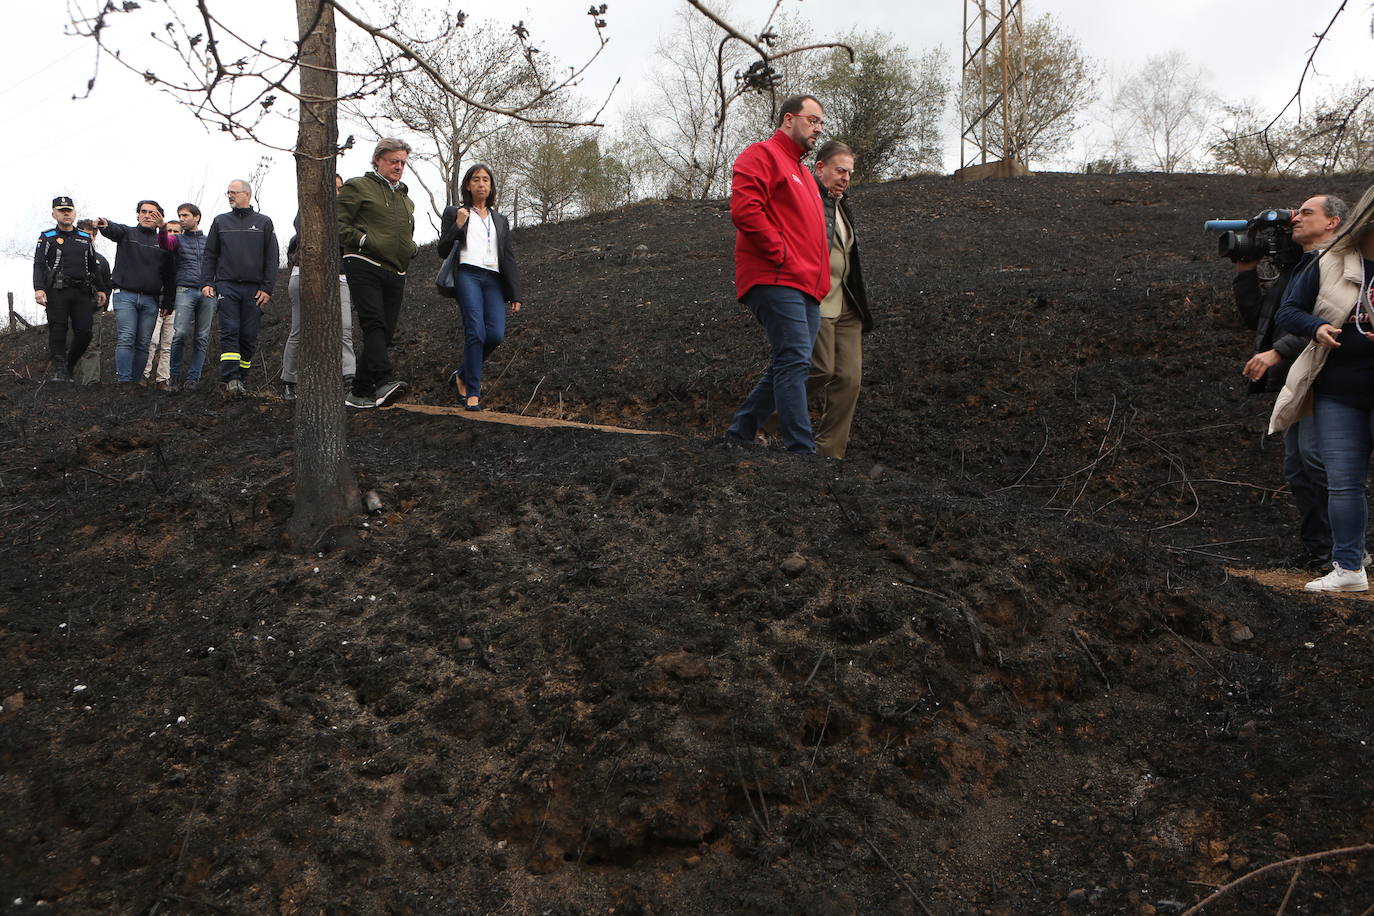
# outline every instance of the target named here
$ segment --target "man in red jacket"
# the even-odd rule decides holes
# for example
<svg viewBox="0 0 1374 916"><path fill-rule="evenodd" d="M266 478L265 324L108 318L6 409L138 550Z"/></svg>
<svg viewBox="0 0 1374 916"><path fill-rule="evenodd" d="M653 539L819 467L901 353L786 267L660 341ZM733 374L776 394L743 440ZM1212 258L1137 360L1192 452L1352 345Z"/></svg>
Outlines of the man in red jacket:
<svg viewBox="0 0 1374 916"><path fill-rule="evenodd" d="M816 449L807 404L807 378L819 322L819 303L830 289L830 271L825 212L816 184L800 160L812 150L823 130L823 108L813 96L794 96L783 101L779 128L769 140L749 145L734 162L730 208L736 230L736 293L763 327L771 348L770 363L739 409L726 433L727 442L752 443L759 428L776 412L785 449L795 453L814 454Z"/></svg>

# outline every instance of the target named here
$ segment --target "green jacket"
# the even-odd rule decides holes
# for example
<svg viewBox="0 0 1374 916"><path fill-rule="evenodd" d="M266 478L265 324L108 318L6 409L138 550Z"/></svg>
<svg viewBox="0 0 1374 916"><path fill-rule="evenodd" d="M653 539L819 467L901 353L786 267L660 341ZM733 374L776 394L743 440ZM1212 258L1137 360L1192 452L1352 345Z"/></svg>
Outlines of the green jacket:
<svg viewBox="0 0 1374 916"><path fill-rule="evenodd" d="M355 256L403 276L418 248L414 241L414 205L408 195L407 185L400 183L394 192L388 183L374 171L346 181L337 195L337 213L340 243L344 257Z"/></svg>

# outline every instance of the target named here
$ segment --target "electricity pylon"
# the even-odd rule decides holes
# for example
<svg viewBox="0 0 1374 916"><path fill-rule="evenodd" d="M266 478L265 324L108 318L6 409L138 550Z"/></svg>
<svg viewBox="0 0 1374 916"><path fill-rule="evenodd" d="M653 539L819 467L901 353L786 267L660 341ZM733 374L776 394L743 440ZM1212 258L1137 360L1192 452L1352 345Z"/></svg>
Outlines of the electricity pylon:
<svg viewBox="0 0 1374 916"><path fill-rule="evenodd" d="M1024 150L1019 138L1018 119L1024 110L1024 93L1026 85L1026 62L1021 0L965 0L962 71L960 160L963 169L988 165L990 160L1007 160L1012 173L1024 172ZM1000 137L989 138L989 128L995 130L1000 123Z"/></svg>

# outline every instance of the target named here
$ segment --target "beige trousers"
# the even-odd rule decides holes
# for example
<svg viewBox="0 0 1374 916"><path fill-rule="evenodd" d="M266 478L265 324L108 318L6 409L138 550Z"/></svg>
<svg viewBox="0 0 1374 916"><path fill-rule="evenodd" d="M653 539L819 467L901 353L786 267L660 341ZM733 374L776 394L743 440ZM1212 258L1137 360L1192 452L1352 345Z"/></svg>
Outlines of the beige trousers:
<svg viewBox="0 0 1374 916"><path fill-rule="evenodd" d="M170 379L170 360L171 344L174 331L174 313L162 314L160 311L150 340L148 361L143 371L143 379L149 379L152 375L155 382L164 383Z"/></svg>
<svg viewBox="0 0 1374 916"><path fill-rule="evenodd" d="M820 400L821 416L815 431L817 453L829 457L844 458L861 387L862 371L862 320L854 309L846 307L837 319L822 318L813 349L812 363L808 377L808 395Z"/></svg>

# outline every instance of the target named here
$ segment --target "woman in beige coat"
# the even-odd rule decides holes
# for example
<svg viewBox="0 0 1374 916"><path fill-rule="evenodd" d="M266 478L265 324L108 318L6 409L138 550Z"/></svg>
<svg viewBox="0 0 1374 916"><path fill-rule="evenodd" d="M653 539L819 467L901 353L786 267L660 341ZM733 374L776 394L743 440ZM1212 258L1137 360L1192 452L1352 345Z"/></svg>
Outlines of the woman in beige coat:
<svg viewBox="0 0 1374 916"><path fill-rule="evenodd" d="M1306 584L1308 590L1345 592L1369 590L1364 566L1367 517L1366 487L1371 455L1374 451L1374 311L1371 307L1371 284L1374 280L1374 190L1372 186L1361 198L1350 219L1326 251L1311 252L1298 264L1274 322L1284 330L1312 340L1294 363L1271 414L1270 433L1281 431L1299 419L1314 416L1317 439L1328 480L1328 509L1333 539L1333 571Z"/></svg>

